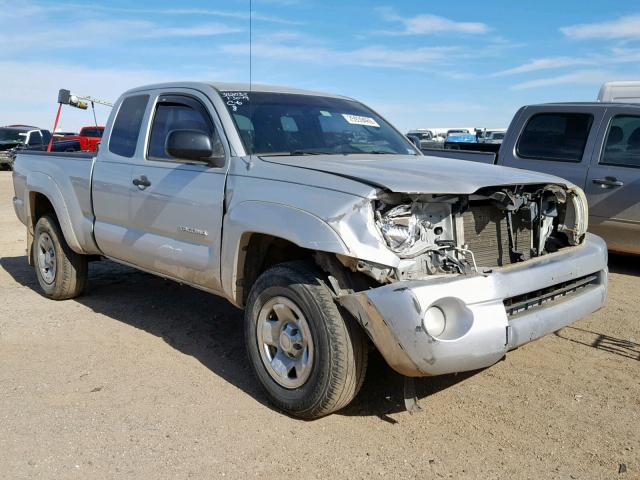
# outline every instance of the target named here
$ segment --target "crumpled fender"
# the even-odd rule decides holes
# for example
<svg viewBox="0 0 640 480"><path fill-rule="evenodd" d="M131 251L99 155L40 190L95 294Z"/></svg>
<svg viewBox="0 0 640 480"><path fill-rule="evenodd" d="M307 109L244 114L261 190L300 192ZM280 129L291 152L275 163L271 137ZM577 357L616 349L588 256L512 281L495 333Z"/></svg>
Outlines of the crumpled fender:
<svg viewBox="0 0 640 480"><path fill-rule="evenodd" d="M232 207L224 217L221 259L222 269L221 273L222 287L228 298L238 305L242 304L241 292L236 284L240 271L243 267L243 262L241 256L243 245L242 238L248 233L254 233L272 235L289 241L303 248L313 250L352 256L353 254L337 233L329 224L318 217L304 210L278 203L251 200L242 202Z"/></svg>

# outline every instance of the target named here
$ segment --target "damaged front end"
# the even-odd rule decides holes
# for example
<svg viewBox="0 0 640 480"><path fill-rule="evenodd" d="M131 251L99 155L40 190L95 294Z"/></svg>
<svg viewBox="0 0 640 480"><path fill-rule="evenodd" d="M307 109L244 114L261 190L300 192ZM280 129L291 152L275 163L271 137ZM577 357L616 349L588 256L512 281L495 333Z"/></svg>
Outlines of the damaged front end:
<svg viewBox="0 0 640 480"><path fill-rule="evenodd" d="M386 244L400 259L399 267L381 272L380 266L359 265L358 270L371 276L382 283L422 278L440 274L483 274L494 268L517 263L580 244L584 238L587 226L586 199L579 188L567 189L558 185L548 185L488 187L468 195L443 195L382 193L374 203L375 226Z"/></svg>
<svg viewBox="0 0 640 480"><path fill-rule="evenodd" d="M607 286L607 248L602 240L586 233L588 212L585 196L579 188L547 184L535 185L485 187L472 194L417 194L381 193L373 202L371 227L399 260L394 267L337 255L337 259L352 272L358 272L352 278L367 279L356 288L335 288L338 300L360 323L390 366L405 376L424 376L445 374L487 367L502 358L507 351L554 331L600 308L605 299ZM344 286L347 281L335 282Z"/></svg>

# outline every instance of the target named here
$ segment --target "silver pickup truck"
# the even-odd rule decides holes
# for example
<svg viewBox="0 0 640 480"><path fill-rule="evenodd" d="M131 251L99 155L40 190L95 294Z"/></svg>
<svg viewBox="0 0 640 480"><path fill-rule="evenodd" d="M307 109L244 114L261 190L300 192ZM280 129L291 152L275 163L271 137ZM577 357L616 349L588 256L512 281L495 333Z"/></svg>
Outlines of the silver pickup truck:
<svg viewBox="0 0 640 480"><path fill-rule="evenodd" d="M123 93L112 112L97 155L19 153L14 168L15 211L27 229L28 256L45 296L59 301L80 295L87 281L87 262L105 257L219 295L245 311L246 347L256 376L275 405L295 416L314 419L342 408L354 398L364 379L369 345L375 346L393 369L408 377L429 376L485 368L500 360L509 351L596 311L603 304L607 289L607 251L602 239L587 233L587 203L581 189L557 177L515 169L424 156L380 115L351 98L283 88L234 84L176 83L142 87Z"/></svg>

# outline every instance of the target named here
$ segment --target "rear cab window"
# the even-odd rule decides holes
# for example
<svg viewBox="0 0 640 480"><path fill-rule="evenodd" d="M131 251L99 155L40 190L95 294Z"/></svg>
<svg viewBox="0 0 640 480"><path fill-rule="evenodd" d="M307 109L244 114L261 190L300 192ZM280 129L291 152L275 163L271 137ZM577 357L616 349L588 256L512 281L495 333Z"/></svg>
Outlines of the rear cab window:
<svg viewBox="0 0 640 480"><path fill-rule="evenodd" d="M149 95L135 95L125 98L120 107L114 122L109 141L109 151L117 155L129 158L134 156L143 119L149 98Z"/></svg>
<svg viewBox="0 0 640 480"><path fill-rule="evenodd" d="M519 157L534 159L577 163L581 161L593 122L593 115L586 113L550 113L535 114L528 121L518 141L516 150Z"/></svg>
<svg viewBox="0 0 640 480"><path fill-rule="evenodd" d="M102 136L103 130L102 129L90 127L91 128L83 128L80 133L80 136L91 137L100 137Z"/></svg>

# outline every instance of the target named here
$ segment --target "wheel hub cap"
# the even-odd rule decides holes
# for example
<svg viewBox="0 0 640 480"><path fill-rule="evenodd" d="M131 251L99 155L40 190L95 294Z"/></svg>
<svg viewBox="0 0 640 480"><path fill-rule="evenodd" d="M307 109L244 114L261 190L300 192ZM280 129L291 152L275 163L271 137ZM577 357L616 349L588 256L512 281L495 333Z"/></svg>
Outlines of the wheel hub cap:
<svg viewBox="0 0 640 480"><path fill-rule="evenodd" d="M38 239L37 256L38 268L41 274L43 281L48 284L52 284L55 280L56 270L56 261L54 244L50 236L46 233L41 233Z"/></svg>
<svg viewBox="0 0 640 480"><path fill-rule="evenodd" d="M304 315L298 306L290 299L283 297L274 297L266 303L259 312L256 330L260 354L267 371L274 380L283 387L291 389L298 388L304 384L309 376L313 362L314 350L309 327Z"/></svg>

